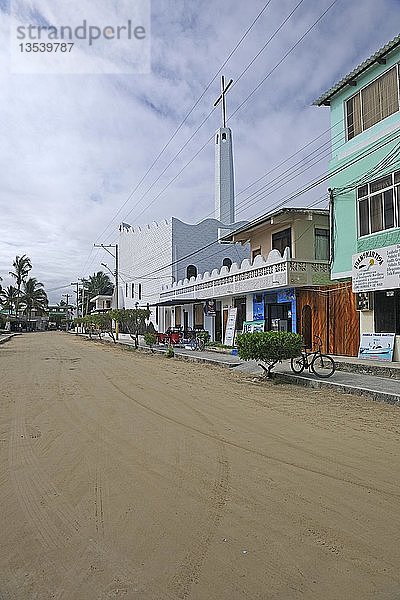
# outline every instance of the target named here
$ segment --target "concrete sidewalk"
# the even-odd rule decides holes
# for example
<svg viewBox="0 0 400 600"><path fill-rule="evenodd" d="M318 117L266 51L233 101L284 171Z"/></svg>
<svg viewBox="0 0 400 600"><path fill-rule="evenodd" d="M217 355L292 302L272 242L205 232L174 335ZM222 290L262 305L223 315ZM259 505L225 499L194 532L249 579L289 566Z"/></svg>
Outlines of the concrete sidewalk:
<svg viewBox="0 0 400 600"><path fill-rule="evenodd" d="M292 373L289 360L275 366L272 372L274 378L286 383L291 383L308 387L335 390L339 392L364 396L377 400L400 405L400 363L394 363L382 364L377 361L363 361L356 358L334 356L337 371L328 379L319 378L307 371L299 375ZM264 370L254 361L243 361L236 355L215 351L196 351L175 347L174 352L176 357L183 360L215 365L256 376L264 375ZM138 350L165 354L167 347L154 346L151 350L141 343ZM131 338L119 339L118 344L134 347L136 343Z"/></svg>

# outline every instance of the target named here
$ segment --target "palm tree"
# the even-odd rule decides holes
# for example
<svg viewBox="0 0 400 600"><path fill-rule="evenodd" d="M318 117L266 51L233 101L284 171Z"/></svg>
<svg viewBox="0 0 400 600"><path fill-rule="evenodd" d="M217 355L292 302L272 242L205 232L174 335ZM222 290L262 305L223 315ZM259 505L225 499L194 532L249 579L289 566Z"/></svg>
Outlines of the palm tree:
<svg viewBox="0 0 400 600"><path fill-rule="evenodd" d="M15 308L16 316L18 316L19 302L20 295L21 289L23 283L26 279L30 270L32 269L31 259L25 255L19 256L17 255L13 263L14 271L9 273L16 281L16 286L18 294L15 304Z"/></svg>
<svg viewBox="0 0 400 600"><path fill-rule="evenodd" d="M8 310L9 314L12 315L13 309L16 304L18 296L19 296L17 288L13 286L9 286L9 287L0 291L0 302L3 307Z"/></svg>
<svg viewBox="0 0 400 600"><path fill-rule="evenodd" d="M48 301L46 293L43 288L43 284L35 278L28 278L23 284L23 293L21 299L21 303L24 307L24 311L30 321L31 318L32 310L43 311L47 310Z"/></svg>
<svg viewBox="0 0 400 600"><path fill-rule="evenodd" d="M89 292L90 297L98 295L113 295L114 286L109 277L106 273L100 271L95 273L88 278L83 280L83 285L85 289Z"/></svg>

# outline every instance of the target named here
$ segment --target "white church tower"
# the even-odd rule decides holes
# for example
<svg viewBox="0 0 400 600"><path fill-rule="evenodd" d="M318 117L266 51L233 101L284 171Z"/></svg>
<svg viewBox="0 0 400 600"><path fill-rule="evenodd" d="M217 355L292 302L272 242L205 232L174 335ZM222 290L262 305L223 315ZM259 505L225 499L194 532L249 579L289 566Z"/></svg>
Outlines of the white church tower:
<svg viewBox="0 0 400 600"><path fill-rule="evenodd" d="M225 88L224 75L221 80L222 85L221 90L221 94L213 106L216 106L221 100L222 108L222 126L217 131L215 135L215 218L226 225L235 223L234 171L233 161L232 130L226 126L226 93L233 82L232 79Z"/></svg>

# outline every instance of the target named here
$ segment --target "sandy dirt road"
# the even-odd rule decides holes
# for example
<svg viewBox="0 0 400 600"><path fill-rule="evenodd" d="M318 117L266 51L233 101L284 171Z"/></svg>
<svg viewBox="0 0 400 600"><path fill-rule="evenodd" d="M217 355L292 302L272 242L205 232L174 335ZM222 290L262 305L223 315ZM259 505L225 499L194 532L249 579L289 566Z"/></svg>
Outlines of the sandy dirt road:
<svg viewBox="0 0 400 600"><path fill-rule="evenodd" d="M15 338L0 348L1 390L0 433L0 503L1 509L0 600L99 600L114 599L167 600L306 599L343 600L396 599L400 598L400 409L352 397L256 382L225 370L137 353L91 342L63 333L38 333Z"/></svg>

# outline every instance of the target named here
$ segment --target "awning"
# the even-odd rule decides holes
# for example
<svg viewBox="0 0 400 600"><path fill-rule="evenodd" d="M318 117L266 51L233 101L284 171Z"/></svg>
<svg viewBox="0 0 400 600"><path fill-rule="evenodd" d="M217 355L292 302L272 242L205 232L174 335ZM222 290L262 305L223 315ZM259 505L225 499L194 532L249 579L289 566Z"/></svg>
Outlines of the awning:
<svg viewBox="0 0 400 600"><path fill-rule="evenodd" d="M207 300L205 299L190 299L184 298L186 299L175 299L167 300L157 303L149 305L152 306L160 306L164 307L175 306L205 302Z"/></svg>

